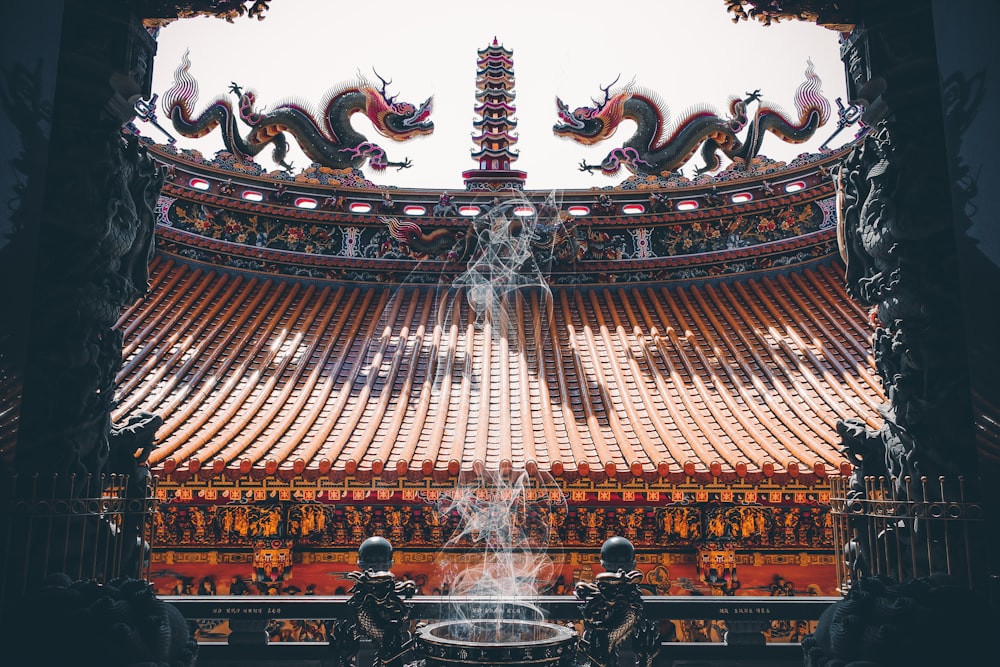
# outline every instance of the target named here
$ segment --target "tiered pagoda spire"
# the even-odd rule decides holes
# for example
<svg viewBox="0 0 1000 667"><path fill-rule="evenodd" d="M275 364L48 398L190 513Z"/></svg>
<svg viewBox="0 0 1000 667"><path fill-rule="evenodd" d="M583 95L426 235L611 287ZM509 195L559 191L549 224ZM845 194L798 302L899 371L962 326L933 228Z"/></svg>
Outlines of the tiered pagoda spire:
<svg viewBox="0 0 1000 667"><path fill-rule="evenodd" d="M518 152L512 148L518 138L511 132L516 126L514 99L513 51L501 46L495 36L491 45L478 51L477 66L477 105L475 109L478 117L474 122L473 140L477 147L471 156L479 165L478 169L463 172L466 189L471 191L484 190L494 191L509 190L523 190L526 172L511 169L511 164L518 158Z"/></svg>

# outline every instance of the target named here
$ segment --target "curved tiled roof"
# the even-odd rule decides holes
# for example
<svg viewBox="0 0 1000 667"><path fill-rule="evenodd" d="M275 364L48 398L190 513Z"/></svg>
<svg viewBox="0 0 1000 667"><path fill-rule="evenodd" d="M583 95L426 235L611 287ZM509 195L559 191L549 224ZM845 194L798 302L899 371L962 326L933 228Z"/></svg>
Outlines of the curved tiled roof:
<svg viewBox="0 0 1000 667"><path fill-rule="evenodd" d="M537 470L567 482L652 485L660 483L813 483L851 470L839 451L838 420L857 418L876 428L883 396L872 358L868 317L846 296L837 249L831 168L838 155L807 156L785 167L764 161L693 181L673 174L632 180L614 189L564 192L556 202L540 192L501 206L491 193L455 193L446 204L442 191L380 189L350 170L267 176L221 152L213 161L156 146L152 154L169 169L158 206L157 249L149 294L122 316L125 345L114 420L143 409L164 418L150 462L155 475L176 482L280 480L449 484L484 470ZM538 215L519 219L518 208Z"/></svg>
<svg viewBox="0 0 1000 667"><path fill-rule="evenodd" d="M856 417L876 427L877 406L884 400L871 357L867 316L845 295L840 262L834 258L780 274L758 274L738 282L529 287L506 293L503 306L483 316L469 305L481 297L465 288L430 285L372 285L325 282L229 271L160 254L153 261L150 294L125 313L120 323L126 342L115 419L141 409L164 417L150 464L155 474L180 481L221 476L230 479L347 477L446 481L482 469L536 469L564 479L670 481L809 481L850 471L839 450L836 420Z"/></svg>

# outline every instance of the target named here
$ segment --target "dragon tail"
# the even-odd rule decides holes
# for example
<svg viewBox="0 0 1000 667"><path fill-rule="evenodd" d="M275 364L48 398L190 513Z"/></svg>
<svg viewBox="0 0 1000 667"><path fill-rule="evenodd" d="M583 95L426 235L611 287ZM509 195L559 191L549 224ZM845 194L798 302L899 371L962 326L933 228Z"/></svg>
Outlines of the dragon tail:
<svg viewBox="0 0 1000 667"><path fill-rule="evenodd" d="M407 243L416 237L419 238L421 231L418 225L414 223L405 221L400 221L395 218L383 218L383 221L388 225L390 234L396 241Z"/></svg>
<svg viewBox="0 0 1000 667"><path fill-rule="evenodd" d="M198 99L198 85L196 80L190 73L191 62L188 56L189 52L185 50L180 65L175 69L173 85L163 94L162 105L164 112L172 121L174 128L184 136L194 138L205 136L218 126L222 125L225 133L233 134L234 115L229 101L222 97L217 98L197 117L194 113L194 106Z"/></svg>
<svg viewBox="0 0 1000 667"><path fill-rule="evenodd" d="M798 87L795 97L795 105L801 122L805 122L810 113L815 112L819 114L818 126L824 125L831 115L831 104L821 92L822 86L822 81L816 73L812 60L808 59L804 82Z"/></svg>
<svg viewBox="0 0 1000 667"><path fill-rule="evenodd" d="M794 100L798 118L793 120L779 108L764 104L760 107L756 116L750 124L750 131L742 148L734 154L749 160L758 154L765 133L770 132L788 143L801 143L811 138L814 134L830 117L831 105L821 92L822 83L815 71L812 61L809 59L805 75L805 80L797 89Z"/></svg>
<svg viewBox="0 0 1000 667"><path fill-rule="evenodd" d="M174 78L173 85L162 95L162 107L168 116L172 116L175 109L179 109L185 119L189 121L193 115L192 110L194 105L197 101L199 92L197 82L190 73L190 67L189 50L185 50L180 63L174 72Z"/></svg>
<svg viewBox="0 0 1000 667"><path fill-rule="evenodd" d="M198 82L191 74L191 59L187 56L191 51L185 50L180 63L174 71L174 84L163 93L162 106L164 113L171 118L176 118L175 114L179 114L182 121L190 125L195 125L194 114L194 106L198 101Z"/></svg>

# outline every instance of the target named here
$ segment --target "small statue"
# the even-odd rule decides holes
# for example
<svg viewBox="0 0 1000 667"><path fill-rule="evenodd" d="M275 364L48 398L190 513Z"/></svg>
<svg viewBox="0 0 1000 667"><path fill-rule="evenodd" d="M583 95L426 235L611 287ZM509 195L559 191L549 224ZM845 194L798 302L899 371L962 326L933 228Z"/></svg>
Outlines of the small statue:
<svg viewBox="0 0 1000 667"><path fill-rule="evenodd" d="M385 191L382 196L381 207L382 212L387 213L392 213L396 208L396 203L389 192Z"/></svg>
<svg viewBox="0 0 1000 667"><path fill-rule="evenodd" d="M286 203L291 199L291 195L283 183L279 183L271 195L271 198L278 203Z"/></svg>
<svg viewBox="0 0 1000 667"><path fill-rule="evenodd" d="M601 552L601 566L607 571L597 575L595 582L579 582L574 591L577 598L585 602L583 607L584 631L579 643L579 651L587 657L594 667L610 667L618 664L618 655L621 650L631 647L641 667L651 667L660 649L660 636L655 623L644 617L642 600L638 585L643 575L635 569L635 551L630 541L622 537L613 537L604 542Z"/></svg>
<svg viewBox="0 0 1000 667"><path fill-rule="evenodd" d="M714 207L721 205L724 201L724 199L716 186L712 185L708 192L703 196L707 206Z"/></svg>
<svg viewBox="0 0 1000 667"><path fill-rule="evenodd" d="M440 195L438 203L433 208L433 216L435 217L451 215L455 214L457 210L457 204L448 192L444 192Z"/></svg>
<svg viewBox="0 0 1000 667"><path fill-rule="evenodd" d="M594 197L594 208L597 213L605 215L611 215L614 211L614 202L610 195L604 193Z"/></svg>
<svg viewBox="0 0 1000 667"><path fill-rule="evenodd" d="M652 212L666 212L674 210L674 202L665 193L656 192L649 194L649 201Z"/></svg>
<svg viewBox="0 0 1000 667"><path fill-rule="evenodd" d="M155 433L164 422L160 416L144 411L139 411L120 423L112 423L108 438L109 446L109 457L107 469L122 486L116 491L124 496L124 511L120 514L121 522L118 533L120 544L117 557L120 561L120 572L135 573L141 571L141 564L148 558L150 546L145 540L143 534L143 523L148 520L153 508L152 501L148 496L150 492L151 475L147 464L148 458L155 446Z"/></svg>
<svg viewBox="0 0 1000 667"><path fill-rule="evenodd" d="M398 581L390 570L393 564L392 547L388 540L377 536L366 539L358 549L358 571L348 573L348 578L355 582L348 605L354 615L338 622L331 631L331 645L336 651L335 665L347 667L358 653L360 642L363 638L369 639L377 649L376 667L401 667L408 662L412 646L412 636L408 629L410 607L403 601L413 596L417 586L412 580Z"/></svg>

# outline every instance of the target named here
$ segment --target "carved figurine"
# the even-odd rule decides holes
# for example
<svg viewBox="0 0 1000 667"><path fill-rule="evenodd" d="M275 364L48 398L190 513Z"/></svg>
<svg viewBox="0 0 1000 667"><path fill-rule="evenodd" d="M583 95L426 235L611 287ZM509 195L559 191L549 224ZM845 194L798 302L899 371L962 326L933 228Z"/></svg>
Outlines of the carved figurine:
<svg viewBox="0 0 1000 667"><path fill-rule="evenodd" d="M362 638L370 640L377 649L376 667L402 667L408 660L412 645L412 636L408 629L409 607L405 601L415 593L417 585L411 580L397 581L390 569L392 565L392 545L383 537L370 537L361 544L358 554L358 570L347 574L354 583L348 605L353 615L338 622L331 631L331 645L336 651L335 665L347 667L357 655Z"/></svg>
<svg viewBox="0 0 1000 667"><path fill-rule="evenodd" d="M574 591L577 598L583 601L584 632L579 643L579 651L588 658L593 667L610 667L618 664L620 650L631 648L640 667L651 667L660 651L660 637L655 623L644 617L642 600L638 585L642 575L635 567L635 552L631 542L621 537L612 537L602 545L601 564L607 572L599 573L594 582L579 582Z"/></svg>

